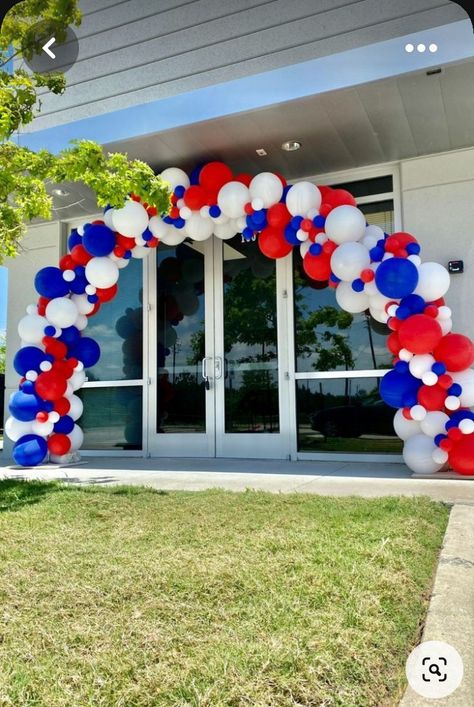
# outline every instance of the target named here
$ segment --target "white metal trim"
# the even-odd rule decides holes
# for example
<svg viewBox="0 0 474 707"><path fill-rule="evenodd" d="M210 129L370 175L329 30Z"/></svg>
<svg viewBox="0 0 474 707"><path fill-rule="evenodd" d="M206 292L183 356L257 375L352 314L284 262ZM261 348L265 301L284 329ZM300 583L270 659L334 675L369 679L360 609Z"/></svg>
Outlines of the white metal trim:
<svg viewBox="0 0 474 707"><path fill-rule="evenodd" d="M325 452L318 453L304 452L298 452L297 457L297 461L311 461L330 462L330 461L354 463L358 462L363 463L377 462L402 464L404 461L402 456L398 454L389 454L351 453ZM330 475L330 471L329 473L324 475Z"/></svg>
<svg viewBox="0 0 474 707"><path fill-rule="evenodd" d="M102 388L134 387L142 387L144 382L143 379L136 379L132 380L127 380L105 381L86 381L81 389Z"/></svg>
<svg viewBox="0 0 474 707"><path fill-rule="evenodd" d="M298 372L294 374L294 380L330 379L362 378L381 378L392 369L368 369L370 370L336 371L304 372Z"/></svg>
<svg viewBox="0 0 474 707"><path fill-rule="evenodd" d="M356 197L356 201L358 205L363 205L375 203L376 204L380 202L390 200L394 201L394 192L393 191L389 192L382 193L361 197Z"/></svg>

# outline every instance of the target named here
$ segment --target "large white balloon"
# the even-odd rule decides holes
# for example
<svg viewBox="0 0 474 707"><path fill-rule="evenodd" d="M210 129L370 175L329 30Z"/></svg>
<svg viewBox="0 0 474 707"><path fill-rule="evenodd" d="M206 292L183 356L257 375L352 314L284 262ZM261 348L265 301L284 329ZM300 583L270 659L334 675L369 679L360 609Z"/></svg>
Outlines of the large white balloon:
<svg viewBox="0 0 474 707"><path fill-rule="evenodd" d="M184 186L186 190L190 185L190 181L188 175L182 169L174 167L169 167L161 172L160 177L169 184L172 191L174 191L177 186Z"/></svg>
<svg viewBox="0 0 474 707"><path fill-rule="evenodd" d="M196 241L203 241L208 239L213 233L215 226L211 219L201 217L200 212L193 212L192 214L186 222L186 232L189 237Z"/></svg>
<svg viewBox="0 0 474 707"><path fill-rule="evenodd" d="M349 205L342 205L333 209L326 218L325 225L325 231L329 238L338 244L359 240L365 235L366 223L364 214L356 207Z"/></svg>
<svg viewBox="0 0 474 707"><path fill-rule="evenodd" d="M186 237L186 233L185 229L178 229L174 227L170 227L170 229L166 233L162 233L160 240L160 242L166 245L171 246L176 246L180 244L184 241Z"/></svg>
<svg viewBox="0 0 474 707"><path fill-rule="evenodd" d="M228 221L224 223L215 224L214 229L214 235L222 240L226 240L231 238L235 236L237 232L235 227L232 221Z"/></svg>
<svg viewBox="0 0 474 707"><path fill-rule="evenodd" d="M437 448L432 438L424 434L418 434L406 439L403 450L403 457L406 464L410 469L416 473L423 474L430 474L440 470L444 464L434 461L433 454Z"/></svg>
<svg viewBox="0 0 474 707"><path fill-rule="evenodd" d="M369 306L369 297L363 292L357 292L353 290L351 284L347 282L340 282L336 290L336 300L342 309L350 313L359 313L365 311Z"/></svg>
<svg viewBox="0 0 474 707"><path fill-rule="evenodd" d="M350 282L359 277L361 272L370 265L370 256L366 247L360 243L356 242L349 242L341 245L333 252L330 263L332 271L339 279Z"/></svg>
<svg viewBox="0 0 474 707"><path fill-rule="evenodd" d="M67 414L75 421L79 419L82 415L83 411L83 404L81 399L77 396L73 394L68 399L70 403L70 409Z"/></svg>
<svg viewBox="0 0 474 707"><path fill-rule="evenodd" d="M129 237L134 237L141 236L148 226L149 218L146 210L141 203L133 201L128 201L122 209L115 209L112 217L114 229L123 235Z"/></svg>
<svg viewBox="0 0 474 707"><path fill-rule="evenodd" d="M114 208L110 208L103 214L102 219L104 222L106 226L112 230L114 230L113 217L114 212L115 210Z"/></svg>
<svg viewBox="0 0 474 707"><path fill-rule="evenodd" d="M435 362L435 358L430 354L417 354L412 357L409 363L410 372L415 378L422 379L424 374L431 370L432 367Z"/></svg>
<svg viewBox="0 0 474 707"><path fill-rule="evenodd" d="M85 315L90 314L93 310L95 305L88 300L88 296L84 294L79 295L74 293L71 297L71 300L75 305L79 313Z"/></svg>
<svg viewBox="0 0 474 707"><path fill-rule="evenodd" d="M421 431L426 435L434 439L439 434L445 434L446 430L445 425L450 419L448 415L441 411L429 411L420 423Z"/></svg>
<svg viewBox="0 0 474 707"><path fill-rule="evenodd" d="M76 371L71 377L68 382L71 387L73 391L80 389L86 381L86 376L84 370Z"/></svg>
<svg viewBox="0 0 474 707"><path fill-rule="evenodd" d="M450 285L450 276L446 268L439 263L431 262L420 263L418 268L419 276L418 284L414 292L422 297L428 302L434 301L444 296L448 290Z"/></svg>
<svg viewBox="0 0 474 707"><path fill-rule="evenodd" d="M279 202L283 193L283 185L280 179L274 174L270 172L262 172L254 177L251 182L249 188L251 199L260 198L263 203L263 208L267 208Z"/></svg>
<svg viewBox="0 0 474 707"><path fill-rule="evenodd" d="M405 441L415 435L420 434L421 430L420 423L417 421L405 418L402 409L399 409L395 414L393 424L395 432L399 438Z"/></svg>
<svg viewBox="0 0 474 707"><path fill-rule="evenodd" d="M44 317L36 314L28 314L19 321L18 328L18 333L22 341L25 345L36 344L41 341L45 335L44 330L49 324L48 320Z"/></svg>
<svg viewBox="0 0 474 707"><path fill-rule="evenodd" d="M77 451L81 447L83 443L84 435L82 429L76 424L73 429L72 432L67 435L71 441L71 447L70 451Z"/></svg>
<svg viewBox="0 0 474 707"><path fill-rule="evenodd" d="M375 307L369 306L370 316L371 314L372 318L381 323L385 324L388 322L389 316L384 310Z"/></svg>
<svg viewBox="0 0 474 707"><path fill-rule="evenodd" d="M250 194L249 190L243 183L232 181L224 185L220 190L218 194L218 205L223 213L230 218L237 218L244 215L244 207L250 200Z"/></svg>
<svg viewBox="0 0 474 707"><path fill-rule="evenodd" d="M116 264L109 257L94 257L87 263L85 273L86 278L90 284L97 288L103 289L107 289L113 286L118 281L119 275L119 270Z"/></svg>
<svg viewBox="0 0 474 707"><path fill-rule="evenodd" d="M462 407L470 407L474 406L474 369L468 369L464 371L456 373L447 373L452 376L455 383L458 383L462 388L462 392L460 396L460 402Z"/></svg>
<svg viewBox="0 0 474 707"><path fill-rule="evenodd" d="M77 318L79 313L76 304L71 299L64 297L60 297L51 300L46 307L46 317L51 324L59 328L67 328L75 324Z"/></svg>
<svg viewBox="0 0 474 707"><path fill-rule="evenodd" d="M31 426L32 428L32 433L43 437L47 437L53 432L54 426L53 422L48 421L44 422L35 421L33 421Z"/></svg>
<svg viewBox="0 0 474 707"><path fill-rule="evenodd" d="M155 216L150 219L149 224L149 229L153 236L160 240L167 235L171 228L170 224L165 223L162 218L158 216Z"/></svg>
<svg viewBox="0 0 474 707"><path fill-rule="evenodd" d="M15 442L23 436L32 433L32 421L24 422L12 417L8 417L5 423L5 432L9 439Z"/></svg>
<svg viewBox="0 0 474 707"><path fill-rule="evenodd" d="M289 189L286 195L286 204L287 208L292 215L306 216L308 211L319 208L321 204L321 194L317 186L307 181L303 181L295 184Z"/></svg>

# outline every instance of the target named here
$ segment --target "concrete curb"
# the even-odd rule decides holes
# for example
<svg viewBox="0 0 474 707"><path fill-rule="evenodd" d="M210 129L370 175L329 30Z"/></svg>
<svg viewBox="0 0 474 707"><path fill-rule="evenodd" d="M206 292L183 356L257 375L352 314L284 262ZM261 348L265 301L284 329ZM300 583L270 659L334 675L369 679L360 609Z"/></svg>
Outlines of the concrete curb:
<svg viewBox="0 0 474 707"><path fill-rule="evenodd" d="M423 707L431 705L442 707L472 707L474 703L474 506L458 504L452 508L442 548L423 634L422 641L435 640L445 641L453 646L461 655L464 665L464 676L463 681L457 690L447 698L436 700L423 698L419 696L408 686L398 707Z"/></svg>

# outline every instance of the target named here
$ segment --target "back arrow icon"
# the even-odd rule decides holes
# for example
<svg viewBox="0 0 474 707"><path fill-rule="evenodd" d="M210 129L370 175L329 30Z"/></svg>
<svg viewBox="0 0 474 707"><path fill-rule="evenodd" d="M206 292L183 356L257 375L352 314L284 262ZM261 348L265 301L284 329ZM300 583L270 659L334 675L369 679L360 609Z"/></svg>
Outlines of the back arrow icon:
<svg viewBox="0 0 474 707"><path fill-rule="evenodd" d="M56 56L50 49L50 47L56 42L55 37L52 37L42 48L42 50L51 58L55 60Z"/></svg>

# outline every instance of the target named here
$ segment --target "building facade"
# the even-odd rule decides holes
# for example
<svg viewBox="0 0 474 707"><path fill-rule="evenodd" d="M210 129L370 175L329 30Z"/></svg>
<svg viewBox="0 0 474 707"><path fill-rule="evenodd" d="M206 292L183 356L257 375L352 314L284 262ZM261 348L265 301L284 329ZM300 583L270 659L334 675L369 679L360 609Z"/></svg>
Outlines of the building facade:
<svg viewBox="0 0 474 707"><path fill-rule="evenodd" d="M464 272L453 276L449 297L456 329L473 337L472 310L474 291L469 276L474 260L470 229L474 219L474 46L471 22L458 4L431 0L389 1L240 0L181 2L111 2L84 0L79 59L68 75L69 89L63 98L45 97L42 113L21 142L34 148L62 149L73 138L90 138L149 162L158 172L170 165L191 170L196 163L218 159L243 172L278 171L294 182L304 179L351 190L367 220L388 232L409 231L421 242L424 260L464 262ZM87 331L101 344L102 356L81 392L86 408L81 420L87 453L166 456L338 459L364 458L398 460L401 446L392 429L393 412L378 399L378 383L392 361L384 343L388 330L365 313L351 316L339 311L332 289L317 287L305 277L298 253L271 262L238 234L230 241L212 240L160 247L147 260L134 260L121 275L119 295L91 320ZM18 349L16 323L35 297L33 279L38 268L55 263L65 251L69 231L98 214L91 194L76 185L63 185L55 198L56 221L31 225L20 256L9 263L8 352ZM17 377L8 360L5 389L16 390ZM287 151L281 146L292 139L302 144L299 150Z"/></svg>

